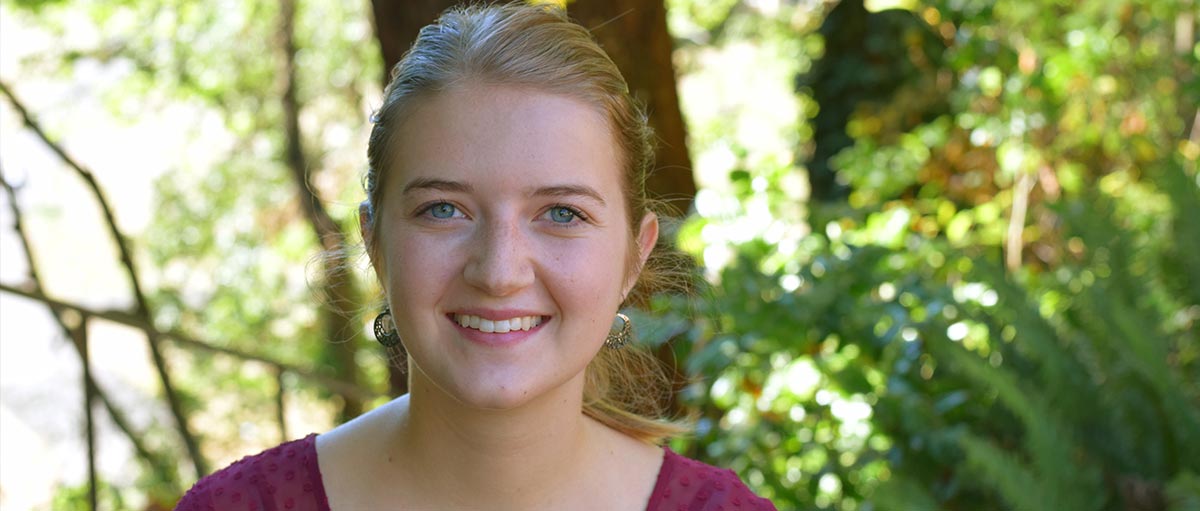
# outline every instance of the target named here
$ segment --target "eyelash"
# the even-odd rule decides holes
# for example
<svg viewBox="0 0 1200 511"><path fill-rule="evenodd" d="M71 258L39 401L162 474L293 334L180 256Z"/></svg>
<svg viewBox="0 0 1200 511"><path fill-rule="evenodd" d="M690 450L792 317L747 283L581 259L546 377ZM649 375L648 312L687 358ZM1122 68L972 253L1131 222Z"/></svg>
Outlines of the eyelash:
<svg viewBox="0 0 1200 511"><path fill-rule="evenodd" d="M543 214L546 214L557 209L564 209L570 212L574 217L583 222L590 222L590 217L577 208L566 204L558 203L559 204L554 204L547 208ZM573 226L578 222L571 222L566 224L559 224L565 226Z"/></svg>
<svg viewBox="0 0 1200 511"><path fill-rule="evenodd" d="M436 221L441 221L450 220L450 218L442 218L434 217L431 212L433 208L443 205L448 205L454 208L457 213L462 214L462 210L458 205L448 201L440 200L438 201L434 201L424 204L417 209L414 216L423 217L427 217Z"/></svg>
<svg viewBox="0 0 1200 511"><path fill-rule="evenodd" d="M440 200L427 203L419 207L415 212L415 216L425 216L439 221L448 220L451 218L440 218L432 216L431 212L433 208L443 205L448 205L454 208L457 213L462 214L462 211L460 207L448 201ZM557 203L550 206L543 211L542 215L547 214L557 209L564 209L568 211L577 219L583 222L590 222L590 217L578 208L567 204ZM551 222L568 227L574 226L577 222L563 223Z"/></svg>

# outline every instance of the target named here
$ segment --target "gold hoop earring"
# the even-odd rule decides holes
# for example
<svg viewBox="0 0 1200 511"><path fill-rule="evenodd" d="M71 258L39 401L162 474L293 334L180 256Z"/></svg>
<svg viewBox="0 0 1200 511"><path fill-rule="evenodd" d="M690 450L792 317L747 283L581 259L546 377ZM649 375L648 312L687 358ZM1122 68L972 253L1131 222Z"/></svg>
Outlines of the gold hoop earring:
<svg viewBox="0 0 1200 511"><path fill-rule="evenodd" d="M612 349L620 349L626 346L630 342L632 335L632 323L629 317L623 313L617 312L612 327L606 337L605 342L606 347Z"/></svg>
<svg viewBox="0 0 1200 511"><path fill-rule="evenodd" d="M374 324L374 334L378 342L387 348L391 348L400 344L400 340L389 308L385 308L375 319Z"/></svg>

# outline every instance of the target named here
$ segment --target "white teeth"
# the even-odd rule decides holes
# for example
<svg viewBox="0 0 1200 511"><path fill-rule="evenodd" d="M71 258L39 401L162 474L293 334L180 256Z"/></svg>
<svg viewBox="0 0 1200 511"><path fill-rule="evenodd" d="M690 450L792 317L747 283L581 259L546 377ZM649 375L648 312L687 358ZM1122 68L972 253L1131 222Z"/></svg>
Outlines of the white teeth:
<svg viewBox="0 0 1200 511"><path fill-rule="evenodd" d="M478 316L465 314L455 314L452 319L462 327L476 329L486 333L505 333L518 330L527 331L541 324L541 316L525 316L499 320L490 320L482 318Z"/></svg>

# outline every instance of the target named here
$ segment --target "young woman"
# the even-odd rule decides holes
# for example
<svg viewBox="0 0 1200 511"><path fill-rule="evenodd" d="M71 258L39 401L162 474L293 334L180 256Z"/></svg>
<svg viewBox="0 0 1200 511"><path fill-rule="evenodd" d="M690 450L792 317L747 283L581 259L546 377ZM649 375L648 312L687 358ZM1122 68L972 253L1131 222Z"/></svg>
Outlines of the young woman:
<svg viewBox="0 0 1200 511"><path fill-rule="evenodd" d="M642 182L652 163L651 137L644 115L631 101L623 77L586 31L555 8L514 4L453 9L425 29L395 70L369 139L367 197L360 210L362 237L390 307L376 320L376 336L397 355L405 353L411 392L332 431L288 443L240 461L200 481L176 507L180 510L579 510L774 509L768 501L754 496L735 475L679 456L657 444L682 428L664 419L654 403L664 387L646 353L628 345L630 325L618 308L649 293L659 221L649 209Z"/></svg>

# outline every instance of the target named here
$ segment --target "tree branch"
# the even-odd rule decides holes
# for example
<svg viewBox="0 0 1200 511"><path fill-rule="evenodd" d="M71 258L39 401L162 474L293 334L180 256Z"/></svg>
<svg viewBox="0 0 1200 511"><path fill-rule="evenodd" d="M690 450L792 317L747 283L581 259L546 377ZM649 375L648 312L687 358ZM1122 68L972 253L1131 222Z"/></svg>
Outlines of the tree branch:
<svg viewBox="0 0 1200 511"><path fill-rule="evenodd" d="M0 82L0 90L22 117L24 125L38 136L44 144L83 180L97 200L114 241L117 245L121 262L127 270L139 313L143 313L148 310L127 241L117 226L115 216L107 198L91 171L84 167L66 152L61 145L49 137L34 118L6 84Z"/></svg>
<svg viewBox="0 0 1200 511"><path fill-rule="evenodd" d="M137 455L141 458L157 473L162 475L171 492L179 493L178 474L173 464L168 463L149 449L142 440L143 435L135 431L124 412L116 406L95 380L89 371L85 371L87 383L105 408L114 424L124 433L133 446ZM24 227L23 214L18 204L15 189L6 179L0 168L0 185L5 191L9 201L14 220L13 228L24 250L30 282L33 289L40 293L44 290L29 238ZM63 308L53 305L47 304L52 316L67 339L75 339L72 330L62 316ZM81 360L87 359L87 355L79 343L71 342Z"/></svg>
<svg viewBox="0 0 1200 511"><path fill-rule="evenodd" d="M284 371L277 367L274 372L275 380L277 385L276 402L276 418L279 429L281 439L281 443L289 440L289 435L286 420Z"/></svg>
<svg viewBox="0 0 1200 511"><path fill-rule="evenodd" d="M88 495L90 507L93 511L98 510L98 481L96 467L95 423L93 406L95 390L89 353L89 341L87 331L87 319L85 315L75 327L70 329L71 336L74 344L79 347L83 373L82 381L84 388L84 397L85 433L87 449L88 484Z"/></svg>
<svg viewBox="0 0 1200 511"><path fill-rule="evenodd" d="M83 315L106 320L138 329L151 335L170 340L182 348L221 354L248 361L258 362L293 374L327 388L331 391L344 397L367 400L379 397L384 394L366 388L322 375L306 369L263 356L225 347L217 346L176 331L162 331L142 318L126 311L96 309L75 303L58 300L47 296L40 292L21 289L7 284L0 283L0 291L6 292L44 303L51 306L75 311Z"/></svg>
<svg viewBox="0 0 1200 511"><path fill-rule="evenodd" d="M1022 260L1024 225L1028 208L1029 196L1036 182L1033 174L1027 171L1022 171L1013 190L1014 195L1009 224L1007 228L1006 241L1006 250L1005 259L1007 268L1011 271L1015 271L1020 268Z"/></svg>
<svg viewBox="0 0 1200 511"><path fill-rule="evenodd" d="M113 211L106 196L96 180L92 172L73 159L59 144L50 138L6 84L0 82L0 90L20 114L26 127L32 131L65 163L85 182L100 206L111 235L118 248L121 262L126 269L130 284L135 300L137 314L149 322L151 316L147 299L141 287L136 268L128 242L116 223ZM171 381L166 361L159 345L159 339L147 330L150 352L170 409L198 476L202 476L208 473L207 463L199 449L198 443L191 431L181 403Z"/></svg>

